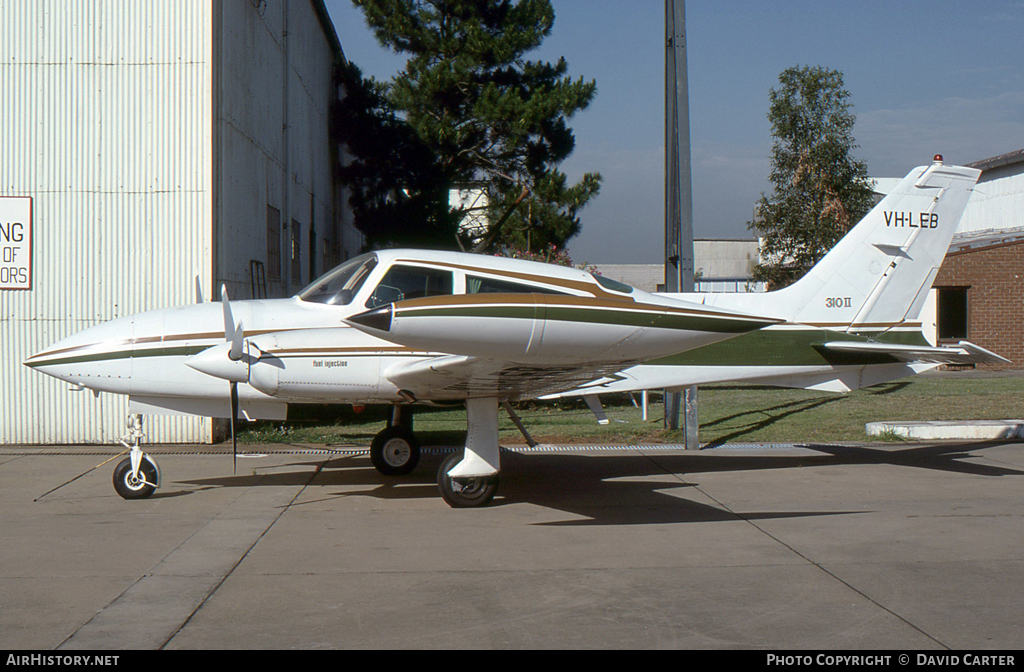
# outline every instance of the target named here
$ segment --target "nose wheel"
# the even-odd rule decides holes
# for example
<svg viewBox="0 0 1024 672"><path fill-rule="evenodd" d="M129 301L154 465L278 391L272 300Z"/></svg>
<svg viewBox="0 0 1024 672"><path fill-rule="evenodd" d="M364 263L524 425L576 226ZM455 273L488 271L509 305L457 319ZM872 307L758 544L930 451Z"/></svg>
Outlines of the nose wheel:
<svg viewBox="0 0 1024 672"><path fill-rule="evenodd" d="M141 450L140 444L142 436L142 415L129 415L127 422L128 431L120 440L121 444L130 449L129 456L123 459L115 468L113 476L113 484L116 492L125 499L144 499L152 495L160 483L160 471L155 461Z"/></svg>
<svg viewBox="0 0 1024 672"><path fill-rule="evenodd" d="M159 480L158 469L149 456L143 455L143 459L136 472L132 467L132 461L130 457L123 459L114 470L113 484L116 491L123 499L144 499L152 495L156 488Z"/></svg>

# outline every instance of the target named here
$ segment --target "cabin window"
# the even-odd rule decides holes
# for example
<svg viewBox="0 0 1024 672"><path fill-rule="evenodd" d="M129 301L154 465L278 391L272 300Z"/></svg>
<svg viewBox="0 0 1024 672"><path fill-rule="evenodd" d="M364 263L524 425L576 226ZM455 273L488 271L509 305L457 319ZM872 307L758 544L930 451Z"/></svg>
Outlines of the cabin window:
<svg viewBox="0 0 1024 672"><path fill-rule="evenodd" d="M453 294L453 275L451 271L400 265L394 265L389 269L365 304L368 309L398 301L432 296Z"/></svg>
<svg viewBox="0 0 1024 672"><path fill-rule="evenodd" d="M505 293L518 293L565 294L562 292L542 287L484 277L466 276L466 294Z"/></svg>
<svg viewBox="0 0 1024 672"><path fill-rule="evenodd" d="M591 274L595 279L603 288L622 293L629 294L633 292L634 288L618 281L596 274Z"/></svg>

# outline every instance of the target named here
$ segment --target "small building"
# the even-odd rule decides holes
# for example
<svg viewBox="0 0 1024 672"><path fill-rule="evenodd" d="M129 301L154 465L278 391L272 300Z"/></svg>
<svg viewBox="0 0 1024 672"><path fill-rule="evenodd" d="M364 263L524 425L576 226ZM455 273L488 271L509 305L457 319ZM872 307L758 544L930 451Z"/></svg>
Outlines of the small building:
<svg viewBox="0 0 1024 672"><path fill-rule="evenodd" d="M933 289L921 315L925 335L932 343L947 344L967 340L1011 360L1012 364L984 366L993 369L1024 369L1024 150L1017 150L966 165L983 170L951 243L945 260L933 284Z"/></svg>
<svg viewBox="0 0 1024 672"><path fill-rule="evenodd" d="M694 239L695 292L765 292L765 283L751 279L754 266L759 262L759 242L755 239ZM665 273L663 264L599 264L598 269L603 275L648 292L665 291Z"/></svg>
<svg viewBox="0 0 1024 672"><path fill-rule="evenodd" d="M139 312L197 301L197 279L206 300L219 300L223 284L232 298L288 295L362 246L335 171L341 149L331 142L329 116L339 91L335 74L343 53L323 0L281 2L184 0L165 2L17 0L0 3L0 95L4 102L4 140L0 145L0 221L13 212L0 236L20 237L28 267L0 272L0 338L4 344L0 360L0 443L86 443L115 441L124 432L127 398L71 392L66 385L21 366L31 354L91 325ZM154 416L146 425L147 440L161 442L209 442L214 432L210 418Z"/></svg>
<svg viewBox="0 0 1024 672"><path fill-rule="evenodd" d="M1024 228L997 232L959 234L953 242L933 286L931 301L922 318L931 331L935 343L942 345L967 340L1011 360L1009 365L986 365L986 368L1024 368L1024 254Z"/></svg>

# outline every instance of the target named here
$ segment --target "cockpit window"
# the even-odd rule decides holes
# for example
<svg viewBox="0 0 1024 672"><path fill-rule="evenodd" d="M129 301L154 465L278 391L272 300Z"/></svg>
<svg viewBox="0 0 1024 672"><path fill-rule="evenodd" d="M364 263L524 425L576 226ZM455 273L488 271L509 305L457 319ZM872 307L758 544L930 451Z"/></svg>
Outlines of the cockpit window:
<svg viewBox="0 0 1024 672"><path fill-rule="evenodd" d="M375 254L369 253L354 258L333 269L302 290L297 296L304 301L315 302L330 305L345 305L349 304L377 263L377 258Z"/></svg>
<svg viewBox="0 0 1024 672"><path fill-rule="evenodd" d="M634 292L634 288L625 284L597 274L592 274L599 284L606 289L627 294Z"/></svg>
<svg viewBox="0 0 1024 672"><path fill-rule="evenodd" d="M394 265L389 269L365 304L368 309L402 300L439 295L451 295L453 291L453 275L451 271L410 266Z"/></svg>
<svg viewBox="0 0 1024 672"><path fill-rule="evenodd" d="M526 284L488 278L466 275L466 294L501 293L529 293L552 294L565 294L556 290Z"/></svg>

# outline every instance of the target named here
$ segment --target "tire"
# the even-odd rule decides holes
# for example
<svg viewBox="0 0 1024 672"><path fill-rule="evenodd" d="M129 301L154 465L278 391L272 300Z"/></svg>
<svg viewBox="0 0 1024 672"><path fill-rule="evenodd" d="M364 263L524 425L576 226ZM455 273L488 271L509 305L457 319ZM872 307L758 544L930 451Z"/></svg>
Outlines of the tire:
<svg viewBox="0 0 1024 672"><path fill-rule="evenodd" d="M420 444L413 433L398 427L391 427L383 430L374 437L370 450L370 457L373 465L382 475L404 475L413 471L417 465L421 456Z"/></svg>
<svg viewBox="0 0 1024 672"><path fill-rule="evenodd" d="M438 477L438 486L443 499L454 508L467 508L480 507L489 504L497 493L498 483L498 475L484 477L451 479L447 473L460 462L463 456L461 452L456 452L445 459L439 468Z"/></svg>
<svg viewBox="0 0 1024 672"><path fill-rule="evenodd" d="M144 480L133 481L132 476L131 458L125 458L116 466L113 476L113 484L117 493L124 499L142 499L150 497L156 489L155 485L158 481L158 474L154 465L148 459L143 458L139 470Z"/></svg>

